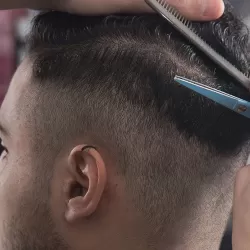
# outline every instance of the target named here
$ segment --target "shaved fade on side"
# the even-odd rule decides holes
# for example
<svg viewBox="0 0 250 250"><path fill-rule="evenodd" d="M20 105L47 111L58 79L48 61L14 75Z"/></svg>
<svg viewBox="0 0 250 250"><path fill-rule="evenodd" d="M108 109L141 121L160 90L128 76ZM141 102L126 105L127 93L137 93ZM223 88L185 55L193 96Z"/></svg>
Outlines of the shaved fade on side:
<svg viewBox="0 0 250 250"><path fill-rule="evenodd" d="M192 218L198 210L198 202L204 192L199 187L213 183L217 188L210 193L208 206L216 206L211 199L226 192L225 185L219 178L223 175L231 176L238 168L246 163L249 147L250 123L248 119L184 88L174 82L174 76L179 75L221 90L250 101L250 95L237 83L223 72L160 17L154 15L120 16L97 17L93 16L86 17L57 12L49 12L38 15L35 19L29 38L29 56L33 66L32 71L33 86L39 94L34 112L36 125L35 135L57 152L72 138L82 138L96 145L104 146L113 153L116 160L117 173L125 177L128 189L135 206L143 215L158 235L163 235L173 229L184 230L186 218ZM195 28L207 42L245 73L249 73L248 46L248 30L232 13L231 7L227 5L226 12L220 20L208 23L195 23ZM183 220L182 228L175 224Z"/></svg>

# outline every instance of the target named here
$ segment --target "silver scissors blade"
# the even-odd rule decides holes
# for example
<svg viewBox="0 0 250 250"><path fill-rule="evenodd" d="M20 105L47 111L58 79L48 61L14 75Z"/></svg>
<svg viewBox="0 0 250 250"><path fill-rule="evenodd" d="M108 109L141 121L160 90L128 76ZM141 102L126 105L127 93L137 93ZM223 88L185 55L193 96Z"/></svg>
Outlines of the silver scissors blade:
<svg viewBox="0 0 250 250"><path fill-rule="evenodd" d="M206 97L223 106L244 116L248 118L250 118L250 102L244 100L216 89L210 87L200 83L184 78L179 76L175 76L174 80L180 84L192 90L201 95Z"/></svg>

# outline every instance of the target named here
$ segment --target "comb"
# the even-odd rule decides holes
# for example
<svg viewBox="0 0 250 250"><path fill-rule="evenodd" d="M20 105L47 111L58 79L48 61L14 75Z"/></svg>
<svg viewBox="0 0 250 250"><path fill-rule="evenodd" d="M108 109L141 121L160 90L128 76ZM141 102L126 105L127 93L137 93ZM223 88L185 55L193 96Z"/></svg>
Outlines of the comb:
<svg viewBox="0 0 250 250"><path fill-rule="evenodd" d="M244 87L250 91L250 80L247 74L243 73L227 60L222 56L218 53L200 37L192 26L192 22L188 20L179 13L175 8L171 6L164 0L145 0L148 5L154 10L162 16L169 22L171 23L173 27L177 30L183 35L193 44L210 58L211 60L225 71Z"/></svg>

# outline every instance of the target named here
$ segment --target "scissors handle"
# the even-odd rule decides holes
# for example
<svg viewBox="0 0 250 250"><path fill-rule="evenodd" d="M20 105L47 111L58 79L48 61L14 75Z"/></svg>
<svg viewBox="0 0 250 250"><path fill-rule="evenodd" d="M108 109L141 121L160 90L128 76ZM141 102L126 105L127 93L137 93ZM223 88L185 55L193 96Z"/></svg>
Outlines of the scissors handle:
<svg viewBox="0 0 250 250"><path fill-rule="evenodd" d="M237 103L234 108L234 111L248 118L250 118L250 103L242 99L239 99Z"/></svg>

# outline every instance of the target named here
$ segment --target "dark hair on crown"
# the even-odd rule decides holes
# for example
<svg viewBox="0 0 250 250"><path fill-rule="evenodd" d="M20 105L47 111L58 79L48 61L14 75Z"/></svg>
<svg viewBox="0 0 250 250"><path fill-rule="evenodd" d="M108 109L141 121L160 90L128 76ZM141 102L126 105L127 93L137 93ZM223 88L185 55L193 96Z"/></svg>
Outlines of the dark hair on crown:
<svg viewBox="0 0 250 250"><path fill-rule="evenodd" d="M155 114L170 117L180 130L191 136L195 136L220 151L225 152L234 150L248 138L250 130L249 120L222 107L185 89L179 88L173 79L176 74L195 80L245 99L250 100L249 93L217 67L206 56L187 41L162 18L154 15L91 17L79 16L57 12L47 12L39 15L35 18L33 28L29 38L29 48L30 54L35 54L35 61L33 70L34 76L42 81L50 79L51 84L55 84L55 88L59 88L66 84L74 87L75 82L88 74L93 81L91 88L100 88L96 82L103 78L102 89L115 89L123 94L127 101L145 107L150 106L155 108ZM195 28L207 42L221 54L245 73L249 73L248 44L248 31L241 21L235 17L229 4L226 12L220 20L207 23L194 23ZM110 81L104 80L109 77Z"/></svg>

